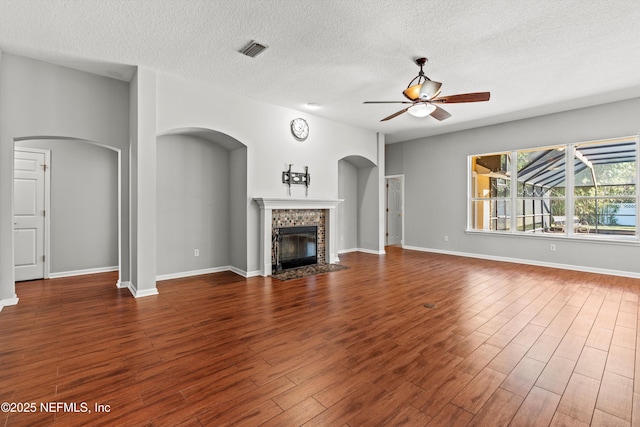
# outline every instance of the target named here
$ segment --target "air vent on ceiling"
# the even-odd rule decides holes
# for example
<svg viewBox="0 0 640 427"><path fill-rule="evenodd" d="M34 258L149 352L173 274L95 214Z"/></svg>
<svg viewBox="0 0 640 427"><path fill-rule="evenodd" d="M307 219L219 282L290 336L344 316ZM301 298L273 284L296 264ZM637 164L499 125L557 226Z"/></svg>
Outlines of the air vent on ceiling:
<svg viewBox="0 0 640 427"><path fill-rule="evenodd" d="M263 52L268 46L258 43L252 40L248 45L241 50L239 52L245 55L253 58L254 57Z"/></svg>

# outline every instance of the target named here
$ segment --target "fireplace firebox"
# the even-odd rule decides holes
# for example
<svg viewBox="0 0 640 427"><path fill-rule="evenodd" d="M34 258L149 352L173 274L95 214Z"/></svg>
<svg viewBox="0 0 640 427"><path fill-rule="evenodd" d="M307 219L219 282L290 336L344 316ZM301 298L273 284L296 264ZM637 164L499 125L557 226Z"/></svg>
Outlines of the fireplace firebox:
<svg viewBox="0 0 640 427"><path fill-rule="evenodd" d="M318 263L317 250L317 226L298 226L294 227L278 228L277 251L276 264L274 267L275 271L314 264Z"/></svg>

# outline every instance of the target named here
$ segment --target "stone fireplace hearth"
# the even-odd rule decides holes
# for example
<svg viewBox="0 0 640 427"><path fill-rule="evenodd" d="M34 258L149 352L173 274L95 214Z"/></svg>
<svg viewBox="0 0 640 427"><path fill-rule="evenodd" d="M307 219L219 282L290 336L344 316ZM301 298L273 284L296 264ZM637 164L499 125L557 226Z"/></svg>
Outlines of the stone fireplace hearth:
<svg viewBox="0 0 640 427"><path fill-rule="evenodd" d="M260 207L260 258L261 274L266 277L272 273L272 267L275 261L273 247L273 228L313 225L318 227L317 257L319 263L335 263L339 261L337 253L337 226L336 207L343 200L317 199L294 199L254 198Z"/></svg>

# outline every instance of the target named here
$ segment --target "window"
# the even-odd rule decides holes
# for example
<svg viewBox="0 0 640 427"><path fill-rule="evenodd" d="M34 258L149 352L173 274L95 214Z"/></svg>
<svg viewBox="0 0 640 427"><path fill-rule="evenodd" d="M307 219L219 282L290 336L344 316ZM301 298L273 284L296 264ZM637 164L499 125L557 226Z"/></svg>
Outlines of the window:
<svg viewBox="0 0 640 427"><path fill-rule="evenodd" d="M565 159L565 147L552 147L541 149L519 151L515 154L517 158L517 230L523 232L547 232L559 223L560 218L565 217L565 178L566 174Z"/></svg>
<svg viewBox="0 0 640 427"><path fill-rule="evenodd" d="M629 239L638 239L636 223L638 211L638 137L625 137L616 139L480 155L470 156L471 186L469 209L469 230L478 230L530 234L553 233L557 235Z"/></svg>
<svg viewBox="0 0 640 427"><path fill-rule="evenodd" d="M591 228L590 232L607 235L636 235L637 172L636 157L636 141L620 141L577 144L575 148L574 163L574 191L575 215L583 222L590 224Z"/></svg>
<svg viewBox="0 0 640 427"><path fill-rule="evenodd" d="M484 156L477 156L472 158L474 175L473 185L472 208L474 229L510 231L511 200L510 171L511 160L509 152Z"/></svg>

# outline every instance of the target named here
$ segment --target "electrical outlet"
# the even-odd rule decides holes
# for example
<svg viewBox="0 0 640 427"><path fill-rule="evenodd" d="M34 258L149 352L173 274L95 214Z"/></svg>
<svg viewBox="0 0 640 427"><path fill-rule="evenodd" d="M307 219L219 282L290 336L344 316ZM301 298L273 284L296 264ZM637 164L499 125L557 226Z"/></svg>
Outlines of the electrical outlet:
<svg viewBox="0 0 640 427"><path fill-rule="evenodd" d="M446 234L444 237L444 241L449 241L449 238Z"/></svg>
<svg viewBox="0 0 640 427"><path fill-rule="evenodd" d="M550 251L555 252L556 250L556 245L554 244L550 244Z"/></svg>
<svg viewBox="0 0 640 427"><path fill-rule="evenodd" d="M199 249L195 249L194 252L194 256L198 257L199 255Z"/></svg>

